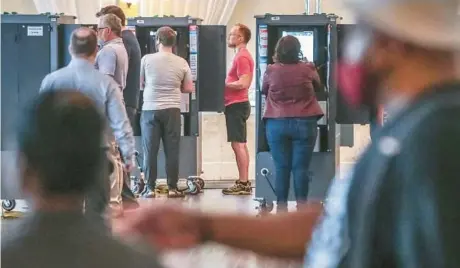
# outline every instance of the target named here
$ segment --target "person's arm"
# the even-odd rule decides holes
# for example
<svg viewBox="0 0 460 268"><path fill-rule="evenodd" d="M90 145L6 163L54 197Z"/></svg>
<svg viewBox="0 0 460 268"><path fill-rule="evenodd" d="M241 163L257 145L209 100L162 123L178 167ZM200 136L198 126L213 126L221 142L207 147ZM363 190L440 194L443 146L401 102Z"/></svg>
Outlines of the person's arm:
<svg viewBox="0 0 460 268"><path fill-rule="evenodd" d="M319 217L322 213L322 206L319 204L313 204L310 206L297 212L276 215L259 218L246 216L230 216L208 215L206 218L206 223L202 225L207 229L206 233L211 241L239 249L249 250L261 255L283 258L300 259L305 256L306 247L310 240Z"/></svg>
<svg viewBox="0 0 460 268"><path fill-rule="evenodd" d="M237 62L236 63L238 79L237 81L228 83L226 85L227 88L235 90L241 90L248 89L251 85L253 77L253 71L251 68L250 60L247 58L243 57L239 57Z"/></svg>
<svg viewBox="0 0 460 268"><path fill-rule="evenodd" d="M107 101L106 105L108 121L117 142L119 146L124 159L126 164L130 164L133 159L135 150L135 142L132 127L128 118L124 104L122 92L119 87L117 83L114 81L109 84L107 91Z"/></svg>
<svg viewBox="0 0 460 268"><path fill-rule="evenodd" d="M270 66L268 66L264 74L262 86L262 93L263 95L267 95L268 94L269 84L269 74Z"/></svg>
<svg viewBox="0 0 460 268"><path fill-rule="evenodd" d="M190 68L187 62L185 61L184 60L185 67L184 65L185 73L184 78L182 82L181 88L181 92L184 93L191 93L195 91L195 87L194 86L192 73Z"/></svg>
<svg viewBox="0 0 460 268"><path fill-rule="evenodd" d="M311 66L310 77L310 78L312 82L313 87L315 91L320 91L322 88L320 77L318 73L318 72L314 66Z"/></svg>
<svg viewBox="0 0 460 268"><path fill-rule="evenodd" d="M140 90L143 91L145 87L145 63L147 54L141 58L140 79Z"/></svg>
<svg viewBox="0 0 460 268"><path fill-rule="evenodd" d="M98 54L96 60L96 67L101 73L114 77L115 75L117 63L117 57L115 51L111 48L103 48Z"/></svg>
<svg viewBox="0 0 460 268"><path fill-rule="evenodd" d="M459 173L460 169L458 162L460 158L460 126L458 122L458 109L431 115L430 123L422 124L418 129L413 131L414 135L406 145L405 154L401 155L399 169L402 175L402 189L401 198L402 202L397 202L400 209L397 224L406 231L399 233L394 243L399 246L394 251L405 253L400 256L401 267L460 267L460 256L458 252L458 241L460 241L460 197L459 193L460 185Z"/></svg>

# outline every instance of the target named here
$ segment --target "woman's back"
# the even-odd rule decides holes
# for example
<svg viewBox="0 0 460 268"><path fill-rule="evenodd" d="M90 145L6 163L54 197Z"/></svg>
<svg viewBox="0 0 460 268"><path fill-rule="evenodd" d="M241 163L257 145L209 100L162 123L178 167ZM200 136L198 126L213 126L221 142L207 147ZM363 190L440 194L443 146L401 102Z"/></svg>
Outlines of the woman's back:
<svg viewBox="0 0 460 268"><path fill-rule="evenodd" d="M286 64L276 63L268 67L264 77L263 92L267 97L267 101L265 117L269 118L284 117L299 117L322 116L323 114L316 98L314 87L314 83L319 84L319 76L313 64L300 62L293 64Z"/></svg>
<svg viewBox="0 0 460 268"><path fill-rule="evenodd" d="M187 61L181 57L169 52L158 52L156 53L147 55L142 58L141 67L141 73L143 73L145 81L143 96L143 103L142 110L161 110L171 108L180 108L181 98L181 89L183 81L187 79L192 79L188 71L189 69Z"/></svg>

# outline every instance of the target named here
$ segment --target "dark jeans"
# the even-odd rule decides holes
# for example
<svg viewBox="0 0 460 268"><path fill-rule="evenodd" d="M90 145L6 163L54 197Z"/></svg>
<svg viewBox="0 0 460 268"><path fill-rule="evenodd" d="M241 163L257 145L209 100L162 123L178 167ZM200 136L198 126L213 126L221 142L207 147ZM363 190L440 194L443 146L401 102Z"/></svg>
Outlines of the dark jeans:
<svg viewBox="0 0 460 268"><path fill-rule="evenodd" d="M309 171L309 167L317 135L317 117L313 118L292 118L266 119L266 129L267 139L274 162L276 172L275 189L278 203L283 205L287 204L289 192L291 172L292 172L293 178L296 201L299 202L306 201L308 195L310 179Z"/></svg>
<svg viewBox="0 0 460 268"><path fill-rule="evenodd" d="M151 111L143 111L141 117L141 128L144 159L143 163L145 174L145 179L148 186L152 189L154 189L157 177L157 158L160 145L160 141L162 141L165 154L166 172L168 187L171 189L176 189L179 176L179 152L181 129L181 118L180 109L176 108L172 108L168 109Z"/></svg>

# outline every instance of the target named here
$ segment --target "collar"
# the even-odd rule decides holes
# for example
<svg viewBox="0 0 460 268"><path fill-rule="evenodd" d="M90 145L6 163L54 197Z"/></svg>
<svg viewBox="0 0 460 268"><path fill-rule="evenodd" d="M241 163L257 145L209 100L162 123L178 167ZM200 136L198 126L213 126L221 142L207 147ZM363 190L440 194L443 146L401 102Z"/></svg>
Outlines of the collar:
<svg viewBox="0 0 460 268"><path fill-rule="evenodd" d="M90 67L93 68L94 68L94 64L93 64L89 61L85 59L81 58L77 58L75 57L70 61L69 66L86 67L92 66Z"/></svg>
<svg viewBox="0 0 460 268"><path fill-rule="evenodd" d="M116 37L118 38L115 38L109 41L105 42L103 46L105 46L109 44L121 44L119 43L123 44L123 41L121 37Z"/></svg>

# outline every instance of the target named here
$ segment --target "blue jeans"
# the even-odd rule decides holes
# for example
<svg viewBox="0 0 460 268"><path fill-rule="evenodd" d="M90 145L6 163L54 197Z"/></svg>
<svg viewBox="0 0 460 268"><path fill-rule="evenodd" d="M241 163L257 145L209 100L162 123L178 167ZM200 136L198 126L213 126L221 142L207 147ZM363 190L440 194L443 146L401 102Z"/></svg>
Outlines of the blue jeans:
<svg viewBox="0 0 460 268"><path fill-rule="evenodd" d="M279 205L287 204L289 192L291 172L292 172L296 202L307 201L310 180L309 167L317 135L317 118L310 117L308 118L292 118L266 119L266 131L267 139L274 162L276 172L275 187L275 191Z"/></svg>

